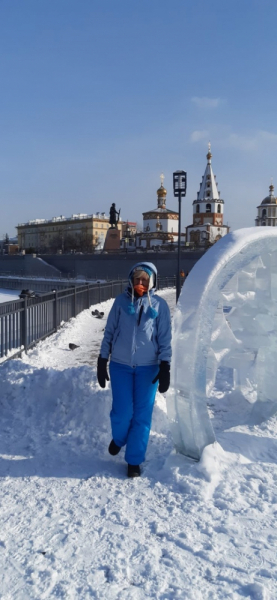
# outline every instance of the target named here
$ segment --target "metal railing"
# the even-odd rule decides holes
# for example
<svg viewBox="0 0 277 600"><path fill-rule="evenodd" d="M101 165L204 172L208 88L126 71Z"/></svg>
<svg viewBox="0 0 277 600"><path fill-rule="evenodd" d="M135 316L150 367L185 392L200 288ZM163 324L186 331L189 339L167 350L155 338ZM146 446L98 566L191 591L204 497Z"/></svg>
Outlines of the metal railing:
<svg viewBox="0 0 277 600"><path fill-rule="evenodd" d="M76 287L43 294L38 297L15 300L0 304L0 358L15 358L32 347L41 340L57 331L62 322L68 321L89 307L115 297L123 291L127 284L127 280L116 280L108 283L92 284L87 284ZM158 280L157 288L162 289L175 286L175 277L169 277Z"/></svg>

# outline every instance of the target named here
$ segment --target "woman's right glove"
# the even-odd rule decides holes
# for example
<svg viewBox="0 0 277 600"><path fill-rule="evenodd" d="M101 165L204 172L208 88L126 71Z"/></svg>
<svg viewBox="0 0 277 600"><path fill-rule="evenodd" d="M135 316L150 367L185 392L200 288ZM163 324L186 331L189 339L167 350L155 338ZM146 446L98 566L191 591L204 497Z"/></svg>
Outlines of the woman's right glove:
<svg viewBox="0 0 277 600"><path fill-rule="evenodd" d="M159 379L159 385L158 389L160 393L164 393L168 390L170 383L170 364L166 361L161 361L160 365L159 366L159 371L157 375L152 382L153 384L157 382Z"/></svg>
<svg viewBox="0 0 277 600"><path fill-rule="evenodd" d="M109 381L109 375L108 377L107 367L108 359L102 358L99 354L97 365L97 376L98 382L101 388L105 388L106 384L106 380Z"/></svg>

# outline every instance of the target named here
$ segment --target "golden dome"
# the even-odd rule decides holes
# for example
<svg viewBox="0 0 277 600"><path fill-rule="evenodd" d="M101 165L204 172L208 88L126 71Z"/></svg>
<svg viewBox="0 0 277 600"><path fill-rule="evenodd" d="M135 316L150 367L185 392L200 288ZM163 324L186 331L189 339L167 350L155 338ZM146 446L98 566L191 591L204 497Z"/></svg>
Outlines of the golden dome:
<svg viewBox="0 0 277 600"><path fill-rule="evenodd" d="M167 191L162 184L159 189L157 191L157 195L160 196L165 196L167 195Z"/></svg>

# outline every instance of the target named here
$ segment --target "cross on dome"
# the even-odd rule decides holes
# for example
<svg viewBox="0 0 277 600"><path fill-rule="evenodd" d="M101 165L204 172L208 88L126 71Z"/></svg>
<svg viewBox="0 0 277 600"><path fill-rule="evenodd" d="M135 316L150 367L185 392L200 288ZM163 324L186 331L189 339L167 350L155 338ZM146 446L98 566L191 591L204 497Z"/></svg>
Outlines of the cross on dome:
<svg viewBox="0 0 277 600"><path fill-rule="evenodd" d="M211 160L212 156L211 151L211 144L209 141L208 146L208 151L207 156L208 164L211 164Z"/></svg>

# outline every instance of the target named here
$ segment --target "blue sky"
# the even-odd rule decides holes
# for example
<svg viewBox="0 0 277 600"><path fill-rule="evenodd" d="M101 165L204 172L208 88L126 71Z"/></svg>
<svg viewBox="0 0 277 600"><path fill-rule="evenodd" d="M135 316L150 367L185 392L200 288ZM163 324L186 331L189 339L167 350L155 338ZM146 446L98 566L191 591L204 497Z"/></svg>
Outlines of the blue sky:
<svg viewBox="0 0 277 600"><path fill-rule="evenodd" d="M123 218L142 222L142 212L155 207L160 173L164 173L168 207L177 211L177 201L172 194L172 171L183 168L188 174L187 195L183 202L182 227L192 222L192 208L206 164L207 143L211 142L213 158L212 163L225 204L225 221L233 229L254 225L256 207L267 194L272 177L277 191L277 124L276 120L277 72L276 0L135 0L4 0L0 0L0 199L2 210L0 236L7 232L14 236L16 224L32 219L108 210L114 201Z"/></svg>

